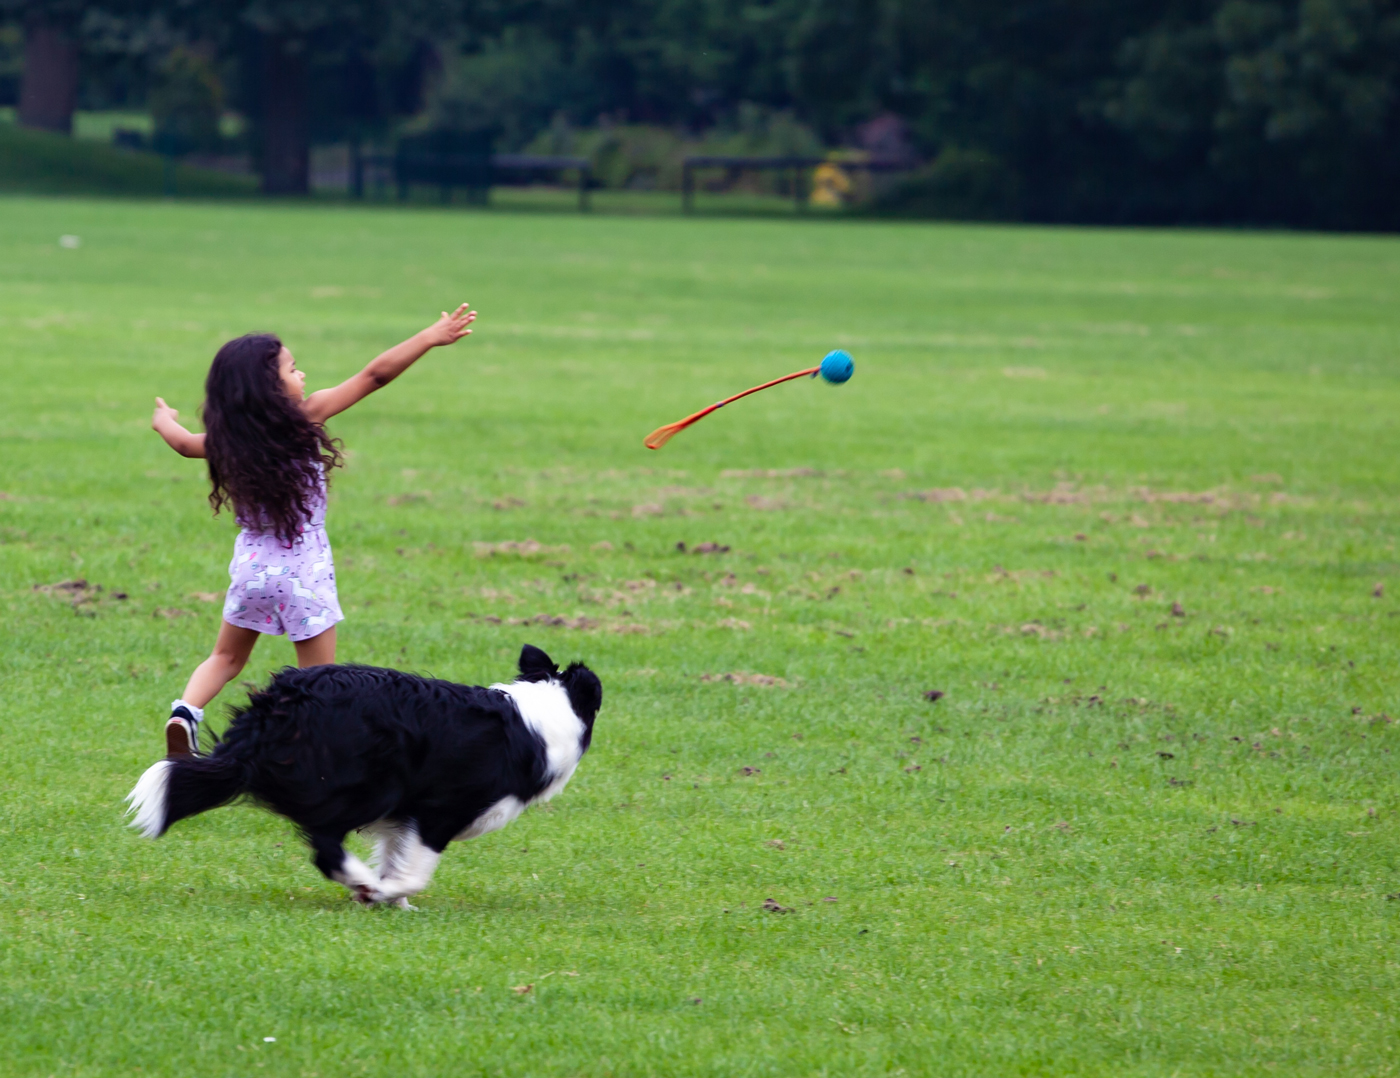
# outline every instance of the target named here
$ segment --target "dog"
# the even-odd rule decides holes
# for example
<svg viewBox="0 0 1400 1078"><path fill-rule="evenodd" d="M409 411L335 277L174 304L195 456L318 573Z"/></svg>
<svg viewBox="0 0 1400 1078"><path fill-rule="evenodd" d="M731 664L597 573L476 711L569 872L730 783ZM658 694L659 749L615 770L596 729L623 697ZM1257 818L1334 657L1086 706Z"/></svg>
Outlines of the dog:
<svg viewBox="0 0 1400 1078"><path fill-rule="evenodd" d="M516 681L487 688L462 685L369 666L333 665L283 670L236 712L223 738L208 756L169 757L149 767L127 797L133 827L152 839L164 834L173 823L246 796L299 825L318 869L365 905L388 903L411 909L408 899L426 887L447 844L502 829L530 805L553 798L566 785L589 746L603 694L598 676L579 662L560 670L543 650L526 644L520 655ZM344 838L352 830L367 830L375 836L374 869L343 849Z"/></svg>

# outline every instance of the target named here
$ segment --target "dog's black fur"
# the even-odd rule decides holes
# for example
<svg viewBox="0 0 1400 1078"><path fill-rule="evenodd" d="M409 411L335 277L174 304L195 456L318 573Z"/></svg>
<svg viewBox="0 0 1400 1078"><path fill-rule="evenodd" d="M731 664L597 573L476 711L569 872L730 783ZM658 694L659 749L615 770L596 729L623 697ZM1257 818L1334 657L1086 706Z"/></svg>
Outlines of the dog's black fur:
<svg viewBox="0 0 1400 1078"><path fill-rule="evenodd" d="M404 883L389 887L393 865L375 879L341 845L348 831L374 826L380 830L380 857L400 857L398 876L407 878L422 846L433 852L426 873L450 841L503 826L525 806L560 789L589 745L603 690L597 677L579 662L561 672L544 652L527 644L519 659L519 677L509 687L470 687L381 668L333 665L281 671L236 714L222 741L205 757L173 757L153 766L131 795L137 826L155 838L177 821L246 795L296 823L306 835L321 873L348 886L362 902L401 901L416 889Z"/></svg>

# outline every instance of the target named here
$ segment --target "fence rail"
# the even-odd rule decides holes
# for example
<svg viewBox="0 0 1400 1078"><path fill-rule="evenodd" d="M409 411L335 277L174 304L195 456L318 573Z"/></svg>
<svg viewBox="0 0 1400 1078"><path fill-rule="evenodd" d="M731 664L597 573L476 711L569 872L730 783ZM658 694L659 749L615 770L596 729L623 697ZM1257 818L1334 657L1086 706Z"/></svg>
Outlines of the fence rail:
<svg viewBox="0 0 1400 1078"><path fill-rule="evenodd" d="M450 201L452 190L465 187L471 200L486 202L490 189L506 174L576 172L579 210L584 213L590 209L589 193L593 183L592 161L584 157L561 155L509 154L428 151L401 146L396 153L362 153L352 146L351 173L351 196L360 200L365 197L366 174L374 174L376 188L382 192L388 179L396 186L399 200L406 200L413 184L428 184L441 188L443 201ZM876 172L908 171L914 163L904 160L875 158L863 160L800 155L760 156L706 154L685 156L682 163L682 205L686 214L694 210L696 172L703 169L790 171L794 206L800 213L807 208L811 172L828 163L844 170Z"/></svg>
<svg viewBox="0 0 1400 1078"><path fill-rule="evenodd" d="M400 200L406 200L413 184L428 184L440 187L444 203L450 200L452 190L459 187L467 189L470 198L484 202L502 174L576 171L580 213L589 211L589 193L592 182L592 166L588 158L569 156L517 154L484 154L402 150L392 154L366 154L352 151L351 170L351 196L358 199L364 198L366 172L374 172L379 182L375 185L382 190L384 175L392 176Z"/></svg>

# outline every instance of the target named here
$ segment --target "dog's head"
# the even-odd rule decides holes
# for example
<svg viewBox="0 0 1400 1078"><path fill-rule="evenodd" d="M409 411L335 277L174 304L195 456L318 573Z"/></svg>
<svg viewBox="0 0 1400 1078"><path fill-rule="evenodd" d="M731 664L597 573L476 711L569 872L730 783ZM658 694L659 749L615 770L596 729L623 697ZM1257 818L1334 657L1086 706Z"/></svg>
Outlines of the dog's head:
<svg viewBox="0 0 1400 1078"><path fill-rule="evenodd" d="M572 709L590 731L602 701L601 683L595 674L582 663L572 663L562 672L543 650L528 644L523 647L519 660L519 674L517 680L533 682L556 681L566 690Z"/></svg>

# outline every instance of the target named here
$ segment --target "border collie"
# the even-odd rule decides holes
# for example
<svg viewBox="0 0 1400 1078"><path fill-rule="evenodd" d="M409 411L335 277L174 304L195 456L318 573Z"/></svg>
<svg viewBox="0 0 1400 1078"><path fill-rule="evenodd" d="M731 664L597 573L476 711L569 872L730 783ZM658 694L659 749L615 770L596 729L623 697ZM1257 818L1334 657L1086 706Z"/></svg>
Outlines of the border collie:
<svg viewBox="0 0 1400 1078"><path fill-rule="evenodd" d="M134 826L149 838L159 837L176 821L222 805L244 794L297 824L311 847L316 867L328 878L344 885L361 904L392 903L409 909L408 898L426 887L447 844L502 829L532 803L548 800L564 788L589 745L603 691L596 675L578 662L561 671L541 649L524 646L515 682L475 688L374 667L329 665L281 671L236 714L223 739L208 756L170 757L149 767L128 796ZM345 834L358 828L372 831L377 842L373 870L343 848Z"/></svg>

